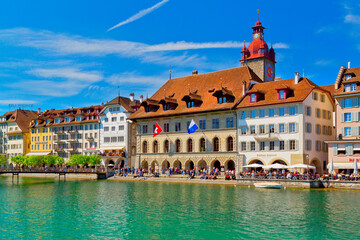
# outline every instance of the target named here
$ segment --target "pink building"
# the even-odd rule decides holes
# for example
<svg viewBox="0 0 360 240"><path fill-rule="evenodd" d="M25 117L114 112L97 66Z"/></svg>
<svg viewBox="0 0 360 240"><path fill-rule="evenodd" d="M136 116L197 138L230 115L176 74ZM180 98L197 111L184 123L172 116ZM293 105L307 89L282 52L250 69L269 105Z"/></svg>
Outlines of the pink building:
<svg viewBox="0 0 360 240"><path fill-rule="evenodd" d="M336 136L336 140L327 142L329 150L328 153L329 159L328 170L330 167L331 161L332 159L335 172L343 172L352 173L354 168L354 160L360 161L360 89L359 85L360 77L360 67L354 68L350 68L350 62L348 68L341 66L335 84L334 94L335 102L335 116Z"/></svg>

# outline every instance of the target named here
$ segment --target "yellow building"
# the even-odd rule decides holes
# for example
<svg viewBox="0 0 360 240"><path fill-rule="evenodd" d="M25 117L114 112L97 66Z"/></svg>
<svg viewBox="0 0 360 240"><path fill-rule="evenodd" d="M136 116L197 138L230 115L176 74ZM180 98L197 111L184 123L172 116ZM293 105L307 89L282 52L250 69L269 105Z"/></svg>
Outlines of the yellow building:
<svg viewBox="0 0 360 240"><path fill-rule="evenodd" d="M43 120L39 117L31 122L30 125L30 137L31 141L30 152L28 155L47 155L51 153L52 153L53 147L53 137L52 128L49 126L52 124L52 120L50 119Z"/></svg>

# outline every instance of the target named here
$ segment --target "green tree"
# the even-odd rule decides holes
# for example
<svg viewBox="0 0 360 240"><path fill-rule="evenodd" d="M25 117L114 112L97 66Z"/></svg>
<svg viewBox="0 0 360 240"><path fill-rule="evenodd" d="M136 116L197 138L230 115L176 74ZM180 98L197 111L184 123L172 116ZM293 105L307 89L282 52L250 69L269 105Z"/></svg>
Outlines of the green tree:
<svg viewBox="0 0 360 240"><path fill-rule="evenodd" d="M89 156L89 164L93 166L98 165L101 163L101 159L100 155L96 154L92 154L94 155Z"/></svg>
<svg viewBox="0 0 360 240"><path fill-rule="evenodd" d="M25 160L23 156L15 156L11 158L11 162L12 162L17 165L19 166L24 164L25 166L24 160Z"/></svg>
<svg viewBox="0 0 360 240"><path fill-rule="evenodd" d="M0 165L1 165L5 166L7 163L7 157L3 155L0 155Z"/></svg>

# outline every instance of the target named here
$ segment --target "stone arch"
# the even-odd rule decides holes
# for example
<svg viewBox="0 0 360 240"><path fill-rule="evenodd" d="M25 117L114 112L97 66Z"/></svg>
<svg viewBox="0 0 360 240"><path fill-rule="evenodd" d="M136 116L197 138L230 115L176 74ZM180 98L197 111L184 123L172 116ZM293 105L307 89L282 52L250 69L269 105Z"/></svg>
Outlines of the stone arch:
<svg viewBox="0 0 360 240"><path fill-rule="evenodd" d="M228 136L226 139L226 150L229 152L234 151L234 138L232 136Z"/></svg>
<svg viewBox="0 0 360 240"><path fill-rule="evenodd" d="M142 153L148 153L148 144L146 140L144 140L142 144Z"/></svg>
<svg viewBox="0 0 360 240"><path fill-rule="evenodd" d="M181 169L182 168L182 164L179 160L175 160L173 164L173 168L176 169L176 168Z"/></svg>
<svg viewBox="0 0 360 240"><path fill-rule="evenodd" d="M205 152L206 150L206 142L205 138L201 138L199 141L199 151L201 152Z"/></svg>
<svg viewBox="0 0 360 240"><path fill-rule="evenodd" d="M164 151L162 152L166 153L169 153L170 151L170 143L168 139L167 138L164 142L163 148L164 146Z"/></svg>
<svg viewBox="0 0 360 240"><path fill-rule="evenodd" d="M310 161L310 165L315 166L316 168L315 172L316 171L318 173L322 174L322 168L320 160L316 159L318 158L314 158Z"/></svg>
<svg viewBox="0 0 360 240"><path fill-rule="evenodd" d="M197 166L198 170L206 169L207 167L208 166L206 161L202 159L203 160L199 160L197 163Z"/></svg>
<svg viewBox="0 0 360 240"><path fill-rule="evenodd" d="M159 168L159 165L157 161L155 160L154 159L151 163L151 169L155 170L156 172Z"/></svg>
<svg viewBox="0 0 360 240"><path fill-rule="evenodd" d="M115 168L116 167L117 168L121 168L125 167L125 161L123 159L120 159L116 160Z"/></svg>
<svg viewBox="0 0 360 240"><path fill-rule="evenodd" d="M234 160L230 159L226 161L224 165L226 171L227 170L235 170L235 164Z"/></svg>
<svg viewBox="0 0 360 240"><path fill-rule="evenodd" d="M289 165L287 161L285 159L281 158L275 158L270 161L270 165L273 164L277 163L281 164L289 166L287 165Z"/></svg>
<svg viewBox="0 0 360 240"><path fill-rule="evenodd" d="M214 167L219 169L220 171L221 169L221 162L218 160L216 159L212 161L210 167L211 165L211 169L215 168Z"/></svg>
<svg viewBox="0 0 360 240"><path fill-rule="evenodd" d="M154 140L153 143L153 153L158 153L159 151L159 142L156 140Z"/></svg>
<svg viewBox="0 0 360 240"><path fill-rule="evenodd" d="M143 169L148 170L149 166L147 161L145 159L143 162L142 160L141 167Z"/></svg>
<svg viewBox="0 0 360 240"><path fill-rule="evenodd" d="M165 160L163 161L161 167L162 165L162 169L169 169L170 168L170 164L168 160Z"/></svg>
<svg viewBox="0 0 360 240"><path fill-rule="evenodd" d="M180 139L176 139L175 142L175 152L179 153L180 151L181 153L181 140Z"/></svg>
<svg viewBox="0 0 360 240"><path fill-rule="evenodd" d="M212 143L213 147L213 151L215 152L219 152L220 150L220 140L216 135L213 139Z"/></svg>
<svg viewBox="0 0 360 240"><path fill-rule="evenodd" d="M188 170L193 170L195 167L195 165L193 161L191 160L187 160L185 163L185 169Z"/></svg>
<svg viewBox="0 0 360 240"><path fill-rule="evenodd" d="M187 145L186 143L187 152L193 152L194 148L194 142L192 138L188 138L190 139L187 139Z"/></svg>
<svg viewBox="0 0 360 240"><path fill-rule="evenodd" d="M248 165L256 163L260 164L265 165L263 160L261 160L257 158L253 159L249 160L250 161L246 164Z"/></svg>

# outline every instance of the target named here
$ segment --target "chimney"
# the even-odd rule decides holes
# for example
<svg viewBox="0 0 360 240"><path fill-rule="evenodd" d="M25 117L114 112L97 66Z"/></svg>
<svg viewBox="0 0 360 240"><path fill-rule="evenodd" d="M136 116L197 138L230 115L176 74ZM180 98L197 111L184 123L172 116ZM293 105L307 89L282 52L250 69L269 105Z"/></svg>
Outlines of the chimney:
<svg viewBox="0 0 360 240"><path fill-rule="evenodd" d="M352 67L349 66L351 66L351 62L349 60L348 65L348 69Z"/></svg>
<svg viewBox="0 0 360 240"><path fill-rule="evenodd" d="M104 102L103 103L102 101L101 106L104 106Z"/></svg>
<svg viewBox="0 0 360 240"><path fill-rule="evenodd" d="M194 70L193 72L192 70L192 75L198 75L198 70Z"/></svg>
<svg viewBox="0 0 360 240"><path fill-rule="evenodd" d="M243 84L242 87L242 96L245 96L246 92L246 81L243 81L242 84Z"/></svg>
<svg viewBox="0 0 360 240"><path fill-rule="evenodd" d="M130 100L133 101L134 101L134 93L130 93Z"/></svg>
<svg viewBox="0 0 360 240"><path fill-rule="evenodd" d="M42 113L41 112L41 108L38 108L38 114Z"/></svg>
<svg viewBox="0 0 360 240"><path fill-rule="evenodd" d="M300 75L301 77L300 73L296 72L295 73L295 77L294 81L295 79L295 84L298 84L300 80Z"/></svg>
<svg viewBox="0 0 360 240"><path fill-rule="evenodd" d="M144 102L143 101L143 95L140 95L140 103Z"/></svg>

